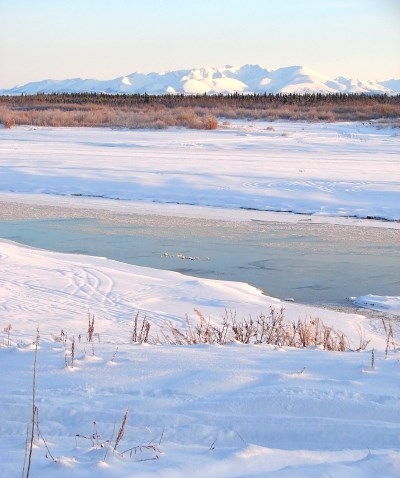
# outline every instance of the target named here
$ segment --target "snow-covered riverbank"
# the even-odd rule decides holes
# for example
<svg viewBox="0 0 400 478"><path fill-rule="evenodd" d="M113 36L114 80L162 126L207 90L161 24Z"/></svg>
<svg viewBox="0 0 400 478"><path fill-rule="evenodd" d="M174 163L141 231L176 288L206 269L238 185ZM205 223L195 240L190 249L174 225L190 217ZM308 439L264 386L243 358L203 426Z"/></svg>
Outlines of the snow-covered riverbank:
<svg viewBox="0 0 400 478"><path fill-rule="evenodd" d="M10 130L0 129L1 177L0 192L39 193L54 195L98 196L115 199L126 199L145 202L178 203L234 209L247 208L271 211L284 211L331 216L375 217L393 220L400 220L400 137L395 129L380 129L359 123L323 124L279 122L274 123L237 121L217 131L170 130L162 131L133 131L86 128L41 128L19 127Z"/></svg>
<svg viewBox="0 0 400 478"><path fill-rule="evenodd" d="M387 333L379 316L350 314L273 299L245 283L208 280L81 255L68 255L30 248L0 239L0 384L0 444L0 477L20 476L24 460L26 429L32 414L32 374L36 328L40 331L36 392L41 431L56 462L52 461L43 441L35 439L30 477L188 477L367 477L396 477L400 474L399 324L393 320L394 337L386 355ZM101 129L61 129L19 127L11 130L0 129L0 195L2 220L20 217L91 217L95 209L105 214L143 213L249 221L327 222L398 229L400 196L399 137L395 130L380 130L362 124L237 123L218 131L116 131ZM262 345L138 345L131 342L133 322L138 311L150 321L155 336L167 322L179 328L196 315L194 308L218 324L226 310L235 311L238 318L258 315L283 304L287 320L319 318L326 324L344 332L355 346L361 337L371 340L365 352L330 352L317 348L300 349ZM400 297L361 296L358 305L396 313ZM115 441L125 410L130 410L119 452L135 447L132 454L107 452L107 440ZM95 342L87 342L88 312L95 316ZM300 212L308 215L251 211L239 208ZM76 337L73 369L71 356L72 338ZM385 218L390 221L356 219L368 216ZM165 202L194 204L179 207ZM105 196L108 201L84 196Z"/></svg>
<svg viewBox="0 0 400 478"><path fill-rule="evenodd" d="M40 429L56 461L52 462L41 439L33 449L32 476L142 476L183 477L189 474L200 477L264 476L397 476L400 469L398 352L391 350L385 358L385 334L380 320L286 303L285 316L289 319L320 317L326 324L342 330L357 344L360 333L371 341L366 352L330 352L318 349L297 349L235 344L223 346L208 345L186 346L131 344L134 318L138 310L149 319L155 332L168 321L179 327L185 326L185 312L194 317L194 307L218 323L225 309L235 310L238 317L256 315L282 303L245 284L192 278L171 272L142 268L100 258L46 252L2 241L0 247L1 316L4 325L11 324L9 348L7 331L2 332L0 352L1 367L0 452L9 459L1 465L0 476L8 477L20 472L23 464L25 432L31 413L33 346L37 326L40 331L37 376L37 404L40 414ZM126 408L129 416L119 452L138 445L152 445L121 456L110 451L104 462L106 448L100 446L111 437L114 422L119 426ZM93 347L86 340L88 310L95 315L95 339ZM71 368L71 340L75 336L75 367ZM61 328L67 336L66 347L59 341ZM372 346L376 351L372 368ZM136 462L157 457L156 461Z"/></svg>

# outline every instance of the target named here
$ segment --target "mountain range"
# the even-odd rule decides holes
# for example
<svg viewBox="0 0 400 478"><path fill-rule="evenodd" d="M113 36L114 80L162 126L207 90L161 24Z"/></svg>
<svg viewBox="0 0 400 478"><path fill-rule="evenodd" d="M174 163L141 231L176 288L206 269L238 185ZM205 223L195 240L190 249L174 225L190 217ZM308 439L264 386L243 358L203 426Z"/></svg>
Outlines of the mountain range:
<svg viewBox="0 0 400 478"><path fill-rule="evenodd" d="M383 81L360 80L342 77L330 78L319 73L307 67L299 66L284 67L274 70L269 70L259 65L246 65L239 67L227 66L220 68L208 67L171 71L160 73L135 73L109 80L82 79L78 78L62 80L46 80L33 82L7 89L0 89L0 95L11 95L45 93L69 93L92 92L114 94L124 94L145 93L152 94L177 93L189 94L265 93L339 93L400 94L400 79L394 79Z"/></svg>

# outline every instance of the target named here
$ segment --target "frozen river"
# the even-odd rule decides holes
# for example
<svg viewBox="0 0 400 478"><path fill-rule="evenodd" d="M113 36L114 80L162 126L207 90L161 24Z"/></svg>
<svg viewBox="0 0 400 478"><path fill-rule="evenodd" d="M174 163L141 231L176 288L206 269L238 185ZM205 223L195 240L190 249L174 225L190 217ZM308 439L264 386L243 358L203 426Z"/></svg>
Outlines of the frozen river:
<svg viewBox="0 0 400 478"><path fill-rule="evenodd" d="M0 237L51 250L97 255L134 264L177 271L194 276L247 282L274 296L307 303L348 304L347 297L370 294L399 296L400 245L400 171L399 164L400 142L397 130L360 123L312 123L235 121L215 131L173 129L162 131L91 128L42 128L20 127L10 130L0 129L0 199L6 201L0 213ZM10 202L25 201L18 210L9 210ZM356 218L382 218L387 222L367 221ZM279 211L275 217L265 220L270 211ZM300 213L280 218L283 211ZM175 205L183 214L170 213ZM158 205L163 209L149 211L150 206ZM200 206L204 212L197 216Z"/></svg>
<svg viewBox="0 0 400 478"><path fill-rule="evenodd" d="M297 302L313 304L350 305L348 297L372 293L380 295L397 295L400 287L399 267L400 263L400 231L395 229L305 223L295 224L260 221L227 221L201 218L169 217L158 215L122 214L115 215L97 212L95 217L48 217L0 221L0 237L36 247L62 252L70 252L101 256L123 262L155 268L173 270L192 276L246 282L259 288L269 295L283 299L292 298Z"/></svg>

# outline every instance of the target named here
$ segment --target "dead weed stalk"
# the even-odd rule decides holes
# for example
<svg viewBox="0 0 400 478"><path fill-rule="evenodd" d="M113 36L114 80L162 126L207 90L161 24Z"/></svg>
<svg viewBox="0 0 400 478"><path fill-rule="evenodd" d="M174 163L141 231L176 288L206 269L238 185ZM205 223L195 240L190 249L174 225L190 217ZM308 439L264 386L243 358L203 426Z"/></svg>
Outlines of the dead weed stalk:
<svg viewBox="0 0 400 478"><path fill-rule="evenodd" d="M139 316L139 312L137 312L134 321L132 334L131 338L132 342L137 343L147 343L149 338L149 334L151 326L150 322L144 317L140 325Z"/></svg>
<svg viewBox="0 0 400 478"><path fill-rule="evenodd" d="M246 344L267 344L281 347L286 346L298 348L317 347L325 350L342 352L346 350L360 351L366 348L369 342L360 332L360 340L358 346L353 346L347 336L342 332L324 324L320 318L300 319L293 321L287 321L284 316L284 308L276 308L271 306L268 314L263 313L254 318L253 317L238 319L235 312L225 311L221 325L212 324L211 319L207 319L195 308L195 312L198 322L194 326L186 315L185 326L181 329L169 322L162 332L165 343L177 345L206 344L216 344L223 345L234 342Z"/></svg>

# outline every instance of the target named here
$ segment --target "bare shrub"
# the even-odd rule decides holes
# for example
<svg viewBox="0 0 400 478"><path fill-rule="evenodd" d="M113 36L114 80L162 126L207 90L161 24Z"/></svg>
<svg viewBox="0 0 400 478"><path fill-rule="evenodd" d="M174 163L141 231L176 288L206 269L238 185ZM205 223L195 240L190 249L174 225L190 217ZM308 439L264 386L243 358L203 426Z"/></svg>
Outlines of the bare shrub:
<svg viewBox="0 0 400 478"><path fill-rule="evenodd" d="M191 345L201 343L214 343L207 340L207 332L204 333L204 336L199 337L196 333L192 328L189 320L186 315L185 327L182 331L171 322L167 323L168 332L162 331L164 338L167 343L178 345Z"/></svg>
<svg viewBox="0 0 400 478"><path fill-rule="evenodd" d="M389 121L389 125L398 125L400 114L400 96L342 94L322 95L305 94L273 95L150 95L101 95L93 93L69 94L57 94L14 96L0 96L0 123L11 126L15 124L23 124L41 126L108 126L130 128L157 128L180 127L200 129L214 129L218 127L218 118L224 118L225 122L230 119L245 119L274 121L280 119L298 121L363 121L378 120L382 122Z"/></svg>
<svg viewBox="0 0 400 478"><path fill-rule="evenodd" d="M15 125L15 119L12 117L7 117L4 122L4 124L5 128L10 129L14 127Z"/></svg>
<svg viewBox="0 0 400 478"><path fill-rule="evenodd" d="M209 130L213 130L218 128L218 120L215 116L211 115L207 115L203 120L203 129Z"/></svg>
<svg viewBox="0 0 400 478"><path fill-rule="evenodd" d="M226 311L221 325L213 325L210 319L206 320L199 310L194 310L197 317L197 324L193 326L187 316L184 329L180 329L170 322L162 332L164 339L167 343L178 345L188 345L206 343L224 345L233 342L237 342L245 344L268 344L281 347L286 346L298 348L317 347L325 350L342 352L348 350L357 351L364 350L369 343L360 333L360 344L356 347L352 346L347 337L340 331L326 325L318 318L291 321L285 320L283 307L278 309L271 306L269 313L258 315L255 319L251 317L238 320L235 313Z"/></svg>

